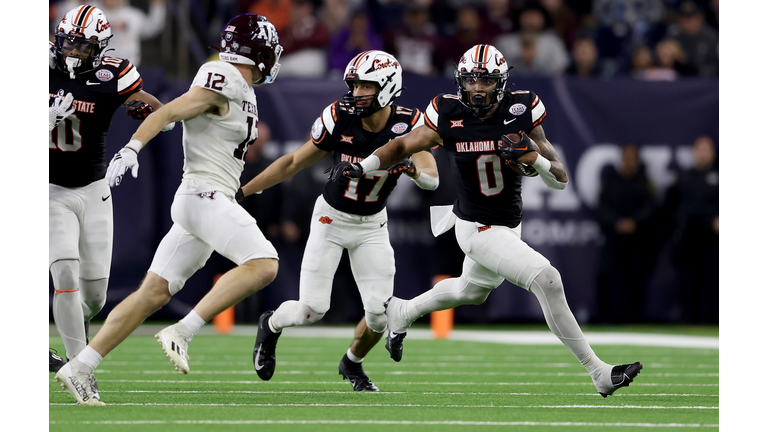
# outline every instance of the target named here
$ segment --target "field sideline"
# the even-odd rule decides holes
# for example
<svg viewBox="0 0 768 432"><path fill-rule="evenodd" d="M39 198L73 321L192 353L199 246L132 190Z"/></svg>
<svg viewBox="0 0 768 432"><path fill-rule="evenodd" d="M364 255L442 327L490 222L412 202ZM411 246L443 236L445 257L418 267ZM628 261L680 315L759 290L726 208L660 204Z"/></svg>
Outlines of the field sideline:
<svg viewBox="0 0 768 432"><path fill-rule="evenodd" d="M256 327L237 325L231 335L218 335L207 325L190 345L190 375L176 373L151 335L163 326L145 324L105 359L96 374L105 407L80 407L51 379L49 386L49 430L215 431L252 430L254 426L266 426L271 431L391 431L394 426L399 431L563 431L580 430L621 431L699 429L719 429L719 340L716 328L702 332L624 331L584 331L600 357L611 363L642 361L645 367L633 384L606 399L599 396L583 368L550 332L521 327L522 331L455 330L448 340L434 340L428 328L412 329L405 341L404 359L399 363L393 362L380 342L363 363L370 377L382 391L378 393L356 393L337 373L338 362L350 343L354 328L318 326L286 329L278 345L276 374L270 382L260 381L253 370L251 358ZM48 339L51 347L63 352L63 347L53 328Z"/></svg>

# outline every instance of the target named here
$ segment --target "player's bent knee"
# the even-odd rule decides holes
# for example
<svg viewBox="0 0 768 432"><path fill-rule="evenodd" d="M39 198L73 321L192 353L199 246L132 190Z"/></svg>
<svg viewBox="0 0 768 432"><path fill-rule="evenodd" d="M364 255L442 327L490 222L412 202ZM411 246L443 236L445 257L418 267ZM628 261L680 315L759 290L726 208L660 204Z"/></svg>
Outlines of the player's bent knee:
<svg viewBox="0 0 768 432"><path fill-rule="evenodd" d="M459 279L464 283L463 296L463 303L468 304L479 305L485 302L491 292L494 288L488 288L482 287L466 281L462 278L463 279Z"/></svg>
<svg viewBox="0 0 768 432"><path fill-rule="evenodd" d="M318 321L324 317L325 312L319 312L315 310L311 307L301 302L297 302L298 304L298 310L297 312L301 317L299 325L309 325L314 323Z"/></svg>
<svg viewBox="0 0 768 432"><path fill-rule="evenodd" d="M70 259L66 260L55 261L50 267L50 272L56 289L64 290L77 289L79 286L79 261Z"/></svg>
<svg viewBox="0 0 768 432"><path fill-rule="evenodd" d="M559 292L563 291L563 283L559 271L554 267L550 265L539 273L534 280L534 283L540 287L542 291Z"/></svg>
<svg viewBox="0 0 768 432"><path fill-rule="evenodd" d="M387 318L385 314L376 314L366 311L365 314L367 325L371 330L377 333L381 333L385 331L387 326Z"/></svg>
<svg viewBox="0 0 768 432"><path fill-rule="evenodd" d="M137 292L143 299L151 304L154 308L158 309L168 303L172 297L169 288L169 282L160 276L152 272L148 272Z"/></svg>

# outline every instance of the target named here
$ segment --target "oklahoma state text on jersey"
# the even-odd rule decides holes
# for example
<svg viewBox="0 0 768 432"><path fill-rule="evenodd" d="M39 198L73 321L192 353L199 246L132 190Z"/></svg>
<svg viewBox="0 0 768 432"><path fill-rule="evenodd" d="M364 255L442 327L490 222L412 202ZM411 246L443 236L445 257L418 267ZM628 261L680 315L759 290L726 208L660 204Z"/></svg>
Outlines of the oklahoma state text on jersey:
<svg viewBox="0 0 768 432"><path fill-rule="evenodd" d="M409 132L414 128L423 124L423 116L418 109L411 109L393 105L391 114L384 129L378 133L373 133L363 130L361 118L340 109L340 102L336 101L324 109L322 115L315 122L312 128L312 141L321 150L334 152L334 164L344 161L359 162L392 139L399 137ZM335 209L355 215L369 215L376 214L384 208L388 197L396 184L400 174L390 175L386 169L368 172L362 179L343 179L337 182L327 182L323 192L323 197Z"/></svg>
<svg viewBox="0 0 768 432"><path fill-rule="evenodd" d="M49 135L49 182L64 187L81 187L103 178L106 172L105 154L107 133L114 113L127 99L130 95L142 90L142 80L139 73L130 61L112 57L104 57L99 67L90 72L75 75L75 79L70 79L69 74L56 69L49 69L49 84L50 102L61 89L66 94L70 91L74 97L73 106L77 110L64 120Z"/></svg>
<svg viewBox="0 0 768 432"><path fill-rule="evenodd" d="M545 119L546 113L543 103L533 92L520 90L514 92L507 90L494 116L484 120L477 118L464 106L457 95L443 94L435 97L425 111L425 124L439 134L443 141L443 146L449 155L453 169L460 179L457 183L458 197L454 206L454 213L461 219L491 225L518 226L522 218L521 176L505 166L497 148L501 136L509 133L523 131L528 133Z"/></svg>

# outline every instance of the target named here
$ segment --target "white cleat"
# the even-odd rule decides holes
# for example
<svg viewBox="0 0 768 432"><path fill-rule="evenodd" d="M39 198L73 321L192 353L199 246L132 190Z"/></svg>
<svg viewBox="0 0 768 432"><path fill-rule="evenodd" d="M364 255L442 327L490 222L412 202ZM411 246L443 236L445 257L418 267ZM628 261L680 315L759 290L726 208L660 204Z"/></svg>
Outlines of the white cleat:
<svg viewBox="0 0 768 432"><path fill-rule="evenodd" d="M179 373L186 374L189 372L189 364L188 347L191 340L191 336L189 336L189 329L184 324L180 322L165 328L156 334L155 337L163 349L166 355Z"/></svg>
<svg viewBox="0 0 768 432"><path fill-rule="evenodd" d="M97 393L93 393L96 381L92 373L86 371L79 361L74 359L59 369L54 378L55 381L59 382L62 388L70 393L79 405L101 406L105 405L100 399Z"/></svg>

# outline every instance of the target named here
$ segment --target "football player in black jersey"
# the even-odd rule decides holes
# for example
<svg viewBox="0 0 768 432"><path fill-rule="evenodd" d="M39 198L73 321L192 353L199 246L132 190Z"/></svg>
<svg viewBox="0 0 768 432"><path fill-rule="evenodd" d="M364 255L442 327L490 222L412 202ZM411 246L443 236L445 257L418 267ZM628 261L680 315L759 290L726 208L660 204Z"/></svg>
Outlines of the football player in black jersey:
<svg viewBox="0 0 768 432"><path fill-rule="evenodd" d="M394 252L390 244L387 226L386 201L403 172L421 188L432 190L438 186L436 161L426 148L388 170L371 171L362 177L340 182L328 182L315 204L310 231L301 267L299 301L285 301L274 311L265 312L260 318L258 334L254 350L254 366L261 380L270 380L275 368L275 351L277 340L283 328L311 324L321 319L330 307L332 284L343 250L348 249L351 266L364 305L365 315L356 328L353 343L340 362L339 373L351 382L355 391L379 391L363 370L361 362L382 336L387 324L383 302L392 295L395 271ZM256 193L290 178L299 171L321 160L333 152L334 163L361 161L375 150L394 138L405 135L423 123L423 117L419 110L402 107L392 103L402 90L402 68L397 60L386 52L373 50L360 53L346 66L344 79L350 89L347 95L325 108L312 127L310 140L298 149L280 158L242 188L244 196Z"/></svg>
<svg viewBox="0 0 768 432"><path fill-rule="evenodd" d="M494 46L481 44L469 49L461 58L455 73L458 90L457 95L443 94L435 97L425 111L425 124L405 137L393 140L361 162L343 161L333 167L329 178L343 182L391 165L413 153L439 144L447 151L459 181L457 185L458 198L452 207L432 209L432 230L437 236L454 226L458 244L466 254L461 277L440 281L430 290L408 301L393 297L385 304L389 330L386 346L395 362L402 358L402 342L411 323L424 314L465 304L481 304L505 279L534 293L542 308L548 326L587 369L599 393L605 397L630 383L643 367L641 363L612 366L599 359L586 340L567 303L560 275L547 259L520 239L522 212L521 189L521 172L528 176L539 176L551 188L564 189L568 181L566 170L553 146L546 138L541 124L546 115L543 103L532 91L507 91L508 66L502 54ZM519 143L505 136L511 133L520 133ZM508 164L520 167L514 171Z"/></svg>
<svg viewBox="0 0 768 432"><path fill-rule="evenodd" d="M101 310L105 302L111 261L113 229L111 193L105 178L106 167L105 158L107 132L114 113L123 104L131 105L127 113L140 121L162 105L154 96L142 90L142 77L129 60L104 56L112 34L109 21L100 9L87 5L80 5L67 12L55 30L55 43L49 43L49 90L51 101L49 109L49 267L55 290L53 305L54 320L65 347L67 358L73 358L86 346L88 322ZM55 373L64 363L63 358L49 351L49 370Z"/></svg>

